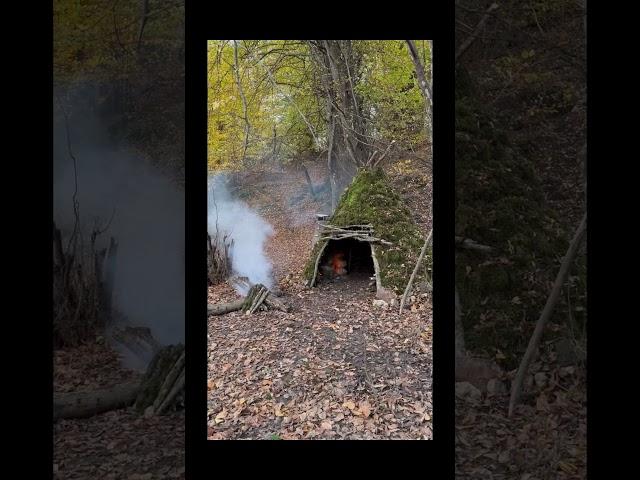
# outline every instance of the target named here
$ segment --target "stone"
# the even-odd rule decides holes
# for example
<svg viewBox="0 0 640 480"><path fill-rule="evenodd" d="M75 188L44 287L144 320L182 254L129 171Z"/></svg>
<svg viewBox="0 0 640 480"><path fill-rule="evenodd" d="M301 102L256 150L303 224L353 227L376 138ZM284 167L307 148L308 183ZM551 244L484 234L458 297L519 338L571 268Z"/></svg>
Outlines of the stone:
<svg viewBox="0 0 640 480"><path fill-rule="evenodd" d="M386 301L379 299L374 299L373 302L373 306L387 309L389 305Z"/></svg>
<svg viewBox="0 0 640 480"><path fill-rule="evenodd" d="M456 397L461 398L469 398L473 400L480 400L482 396L482 392L477 388L468 382L456 382L455 389Z"/></svg>
<svg viewBox="0 0 640 480"><path fill-rule="evenodd" d="M534 380L535 384L538 388L542 388L546 386L547 382L547 378L546 374L542 372L539 372L534 375Z"/></svg>

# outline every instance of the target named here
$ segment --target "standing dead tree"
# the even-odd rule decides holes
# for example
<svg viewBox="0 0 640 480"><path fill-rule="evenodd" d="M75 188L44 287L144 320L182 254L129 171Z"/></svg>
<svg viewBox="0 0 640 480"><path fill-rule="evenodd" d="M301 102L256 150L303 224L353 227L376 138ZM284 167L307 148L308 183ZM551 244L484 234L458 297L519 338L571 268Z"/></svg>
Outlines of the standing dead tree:
<svg viewBox="0 0 640 480"><path fill-rule="evenodd" d="M83 240L78 192L77 160L73 152L67 113L62 103L58 102L64 117L68 153L73 162L74 180L74 189L72 197L73 211L73 227L63 231L53 222L53 336L54 346L76 345L93 334L110 320L117 250L117 243L111 238L109 248L97 249L97 238L106 232L113 218L102 228L96 224L93 229L89 246Z"/></svg>
<svg viewBox="0 0 640 480"><path fill-rule="evenodd" d="M217 231L212 238L211 234L207 234L207 275L209 284L214 285L224 281L228 276L231 271L230 251L233 246L233 239L230 240L226 234L221 236Z"/></svg>

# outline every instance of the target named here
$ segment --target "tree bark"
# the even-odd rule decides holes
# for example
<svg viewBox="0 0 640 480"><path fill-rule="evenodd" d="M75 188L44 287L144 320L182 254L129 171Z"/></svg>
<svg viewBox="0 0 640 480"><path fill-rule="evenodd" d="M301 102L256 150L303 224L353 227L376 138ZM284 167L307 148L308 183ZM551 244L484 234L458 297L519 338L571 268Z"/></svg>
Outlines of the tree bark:
<svg viewBox="0 0 640 480"><path fill-rule="evenodd" d="M427 103L429 114L431 114L432 103L432 88L427 80L423 66L416 47L412 40L405 40L409 48L410 55L412 59L418 79L421 91Z"/></svg>

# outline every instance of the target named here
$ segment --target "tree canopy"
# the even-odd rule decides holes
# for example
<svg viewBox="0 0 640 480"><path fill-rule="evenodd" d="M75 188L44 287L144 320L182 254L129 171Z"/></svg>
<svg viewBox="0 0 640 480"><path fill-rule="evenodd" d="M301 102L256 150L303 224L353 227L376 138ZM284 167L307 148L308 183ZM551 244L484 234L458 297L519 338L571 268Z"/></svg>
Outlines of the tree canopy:
<svg viewBox="0 0 640 480"><path fill-rule="evenodd" d="M400 146L409 148L427 138L424 119L424 100L421 95L413 64L405 40L338 41L255 40L211 40L208 45L208 161L210 169L231 169L252 166L271 159L285 164L316 157L337 144L342 136L350 141L343 150L344 161L362 162L358 155L370 155L378 144L383 146L394 140ZM430 70L430 49L427 40L415 41L425 66ZM337 128L345 131L332 132L332 117L338 118Z"/></svg>

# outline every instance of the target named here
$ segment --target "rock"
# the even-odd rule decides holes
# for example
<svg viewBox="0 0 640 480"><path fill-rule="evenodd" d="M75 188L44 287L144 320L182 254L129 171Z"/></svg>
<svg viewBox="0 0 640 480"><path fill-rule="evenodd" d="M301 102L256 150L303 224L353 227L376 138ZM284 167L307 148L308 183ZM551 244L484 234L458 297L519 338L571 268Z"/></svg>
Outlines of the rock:
<svg viewBox="0 0 640 480"><path fill-rule="evenodd" d="M477 388L468 382L456 382L455 389L456 397L461 398L469 398L473 400L480 400L482 396L482 392Z"/></svg>
<svg viewBox="0 0 640 480"><path fill-rule="evenodd" d="M507 393L507 389L504 383L498 379L492 378L487 383L487 392L492 395L502 395Z"/></svg>
<svg viewBox="0 0 640 480"><path fill-rule="evenodd" d="M547 378L546 374L542 372L539 372L534 375L534 380L535 384L538 388L542 388L546 386L547 382Z"/></svg>
<svg viewBox="0 0 640 480"><path fill-rule="evenodd" d="M559 370L559 376L562 378L566 378L566 377L574 375L575 371L575 367L571 366L567 366L565 367L561 367Z"/></svg>
<svg viewBox="0 0 640 480"><path fill-rule="evenodd" d="M374 299L373 302L373 306L387 309L389 305L386 301L379 299Z"/></svg>
<svg viewBox="0 0 640 480"><path fill-rule="evenodd" d="M457 355L455 362L455 378L457 382L468 382L477 388L482 391L486 389L488 381L501 376L501 370L495 363L488 359L472 357L465 355Z"/></svg>
<svg viewBox="0 0 640 480"><path fill-rule="evenodd" d="M390 303L397 298L397 295L392 291L383 287L382 287L377 290L376 297L376 299L383 300L388 303Z"/></svg>

